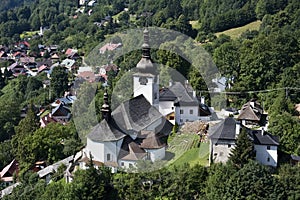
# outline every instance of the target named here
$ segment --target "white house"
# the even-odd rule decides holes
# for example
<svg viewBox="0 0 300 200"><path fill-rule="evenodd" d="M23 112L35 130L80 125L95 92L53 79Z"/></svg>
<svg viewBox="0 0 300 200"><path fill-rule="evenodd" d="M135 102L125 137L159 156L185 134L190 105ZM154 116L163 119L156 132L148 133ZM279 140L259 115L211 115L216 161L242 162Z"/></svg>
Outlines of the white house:
<svg viewBox="0 0 300 200"><path fill-rule="evenodd" d="M171 123L175 124L176 123L180 125L188 121L204 120L206 121L211 119L211 112L209 108L204 104L199 101L196 96L196 92L189 86L187 81L184 86L181 82L174 82L170 81L169 88L164 88L160 90L159 99L159 109L161 113L169 119Z"/></svg>
<svg viewBox="0 0 300 200"><path fill-rule="evenodd" d="M225 163L227 162L231 151L235 146L236 138L239 133L239 125L234 118L230 117L228 117L220 122L220 123L214 126L210 131L210 153L209 162L211 163L215 162L216 163L220 162Z"/></svg>
<svg viewBox="0 0 300 200"><path fill-rule="evenodd" d="M279 138L263 130L251 130L244 126L239 124L234 118L229 117L223 120L213 128L210 131L210 163L215 162L223 162L223 163L227 162L229 157L232 150L236 145L236 140L241 129L246 129L249 139L253 142L254 146L255 158L260 164L276 167L278 162L278 156L277 149L279 145Z"/></svg>
<svg viewBox="0 0 300 200"><path fill-rule="evenodd" d="M251 130L250 134L253 140L255 153L256 159L260 164L276 167L278 162L278 156L277 151L279 144L279 138L276 136L274 136L267 132L263 130Z"/></svg>

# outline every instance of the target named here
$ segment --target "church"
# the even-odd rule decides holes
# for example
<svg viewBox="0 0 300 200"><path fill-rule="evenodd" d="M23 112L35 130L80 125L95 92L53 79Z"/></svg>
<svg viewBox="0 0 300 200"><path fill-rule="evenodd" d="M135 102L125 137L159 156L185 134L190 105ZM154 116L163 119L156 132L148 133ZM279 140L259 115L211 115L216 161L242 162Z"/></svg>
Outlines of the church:
<svg viewBox="0 0 300 200"><path fill-rule="evenodd" d="M151 59L149 41L149 33L147 29L144 32L144 42L142 46L142 57L136 67L138 71L133 74L133 98L121 103L116 109L112 111L109 104L107 92L104 95L104 103L101 110L103 120L95 126L87 136L87 144L85 150L85 157L92 155L93 160L116 169L118 167L129 168L135 165L138 160L149 160L153 162L165 158L167 143L167 139L172 130L173 126L178 120L181 124L186 121L191 121L198 120L199 112L199 101L192 95L180 83L176 83L169 89L159 90L159 74L154 64ZM207 115L210 111L202 107ZM185 111L182 107L186 107ZM173 115L175 117L170 119Z"/></svg>
<svg viewBox="0 0 300 200"><path fill-rule="evenodd" d="M151 160L152 162L164 159L167 143L167 139L172 130L173 125L159 112L159 76L150 56L149 35L147 29L144 32L144 43L142 47L142 57L137 66L138 72L133 75L134 89L134 97L120 104L115 110L111 111L107 93L104 94L104 103L101 110L102 114L102 121L94 127L87 137L87 143L85 151L85 156L92 155L93 160L101 162L106 166L115 167L121 167L128 168L135 165L138 160Z"/></svg>

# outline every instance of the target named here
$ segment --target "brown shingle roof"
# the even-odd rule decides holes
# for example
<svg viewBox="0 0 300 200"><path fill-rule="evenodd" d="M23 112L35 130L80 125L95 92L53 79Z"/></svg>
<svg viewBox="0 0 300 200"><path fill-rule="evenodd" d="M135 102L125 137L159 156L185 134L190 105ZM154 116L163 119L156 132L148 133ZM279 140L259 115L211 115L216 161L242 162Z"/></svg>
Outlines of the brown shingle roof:
<svg viewBox="0 0 300 200"><path fill-rule="evenodd" d="M257 106L260 104L254 104L255 106L253 107L250 102L247 102L247 103L243 105L239 115L237 119L240 120L258 121L260 120L262 112L263 112L260 106Z"/></svg>
<svg viewBox="0 0 300 200"><path fill-rule="evenodd" d="M144 139L140 145L141 148L148 149L159 149L165 146L166 146L166 144L162 142L160 138L155 134L153 132L149 134L148 134L146 138Z"/></svg>
<svg viewBox="0 0 300 200"><path fill-rule="evenodd" d="M132 141L128 144L129 152L127 155L121 158L123 160L127 160L134 161L143 159L147 154L144 150L139 147L136 143Z"/></svg>

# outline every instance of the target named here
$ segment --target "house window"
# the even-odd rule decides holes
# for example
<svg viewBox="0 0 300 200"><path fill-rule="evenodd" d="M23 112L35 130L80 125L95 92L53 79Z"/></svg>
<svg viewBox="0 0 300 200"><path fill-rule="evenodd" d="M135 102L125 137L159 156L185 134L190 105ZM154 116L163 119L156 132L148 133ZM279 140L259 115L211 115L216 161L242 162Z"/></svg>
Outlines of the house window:
<svg viewBox="0 0 300 200"><path fill-rule="evenodd" d="M121 162L121 166L124 166L124 162Z"/></svg>
<svg viewBox="0 0 300 200"><path fill-rule="evenodd" d="M129 164L129 168L132 168L133 166L130 162Z"/></svg>
<svg viewBox="0 0 300 200"><path fill-rule="evenodd" d="M170 108L173 110L174 110L174 107Z"/></svg>
<svg viewBox="0 0 300 200"><path fill-rule="evenodd" d="M107 154L107 161L110 161L111 157L111 155L109 154Z"/></svg>
<svg viewBox="0 0 300 200"><path fill-rule="evenodd" d="M270 146L267 146L267 150L270 150Z"/></svg>
<svg viewBox="0 0 300 200"><path fill-rule="evenodd" d="M170 116L169 119L170 120L174 120L174 116Z"/></svg>
<svg viewBox="0 0 300 200"><path fill-rule="evenodd" d="M191 115L193 114L193 110L191 108L190 111L189 111Z"/></svg>
<svg viewBox="0 0 300 200"><path fill-rule="evenodd" d="M180 122L183 122L183 119L180 119Z"/></svg>
<svg viewBox="0 0 300 200"><path fill-rule="evenodd" d="M232 147L231 146L231 144L228 144L228 148Z"/></svg>
<svg viewBox="0 0 300 200"><path fill-rule="evenodd" d="M267 160L267 162L270 162L270 157L268 157Z"/></svg>
<svg viewBox="0 0 300 200"><path fill-rule="evenodd" d="M183 109L180 109L180 114L183 114L184 113Z"/></svg>

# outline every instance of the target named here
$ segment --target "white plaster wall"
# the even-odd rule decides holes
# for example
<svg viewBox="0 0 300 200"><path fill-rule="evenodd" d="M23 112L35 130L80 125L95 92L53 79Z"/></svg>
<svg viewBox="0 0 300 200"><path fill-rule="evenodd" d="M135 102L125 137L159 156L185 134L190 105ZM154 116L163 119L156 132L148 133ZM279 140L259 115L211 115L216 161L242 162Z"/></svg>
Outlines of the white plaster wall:
<svg viewBox="0 0 300 200"><path fill-rule="evenodd" d="M179 106L175 107L175 121L180 125L186 122L187 121L195 121L201 118L198 115L198 106L182 106L178 107ZM182 109L183 110L183 114L180 114L180 110ZM193 114L190 114L190 110L193 110Z"/></svg>
<svg viewBox="0 0 300 200"><path fill-rule="evenodd" d="M175 112L175 108L174 103L173 101L162 101L160 102L159 103L159 112L163 115L165 116L171 113L171 112ZM173 110L172 108L173 106Z"/></svg>
<svg viewBox="0 0 300 200"><path fill-rule="evenodd" d="M120 149L118 146L119 144L120 146L119 142L115 141L111 142L104 142L104 162L110 161L111 162L117 162L117 159L118 153ZM107 154L110 154L110 160L107 160Z"/></svg>
<svg viewBox="0 0 300 200"><path fill-rule="evenodd" d="M93 160L100 161L100 162L104 162L104 145L103 143L95 142L91 140L88 137L87 139L87 148L86 146L87 152L87 156L91 155L89 154L91 153L93 157Z"/></svg>
<svg viewBox="0 0 300 200"><path fill-rule="evenodd" d="M165 156L165 147L163 147L159 149L145 149L146 152L149 153L150 159L152 162L159 160L162 160Z"/></svg>
<svg viewBox="0 0 300 200"><path fill-rule="evenodd" d="M256 160L262 164L276 167L277 165L277 161L278 157L277 152L277 146L270 146L270 150L267 149L267 145L254 145L254 148L256 152ZM268 160L269 157L269 162Z"/></svg>
<svg viewBox="0 0 300 200"><path fill-rule="evenodd" d="M232 143L231 143L229 148L228 144L219 144L215 145L215 142L212 142L211 146L212 150L211 155L211 162L218 163L225 163L227 162L230 155L231 150L236 146Z"/></svg>
<svg viewBox="0 0 300 200"><path fill-rule="evenodd" d="M125 168L130 168L130 163L134 168L136 164L136 162L134 161L120 160L119 161L118 163L120 167ZM122 162L124 164L122 167Z"/></svg>
<svg viewBox="0 0 300 200"><path fill-rule="evenodd" d="M154 78L150 77L145 77L148 79L148 83L145 85L141 85L139 81L140 77L141 76L134 76L133 79L134 88L133 86L134 97L141 95L142 93L144 96L152 106L154 103L154 83L153 85Z"/></svg>

